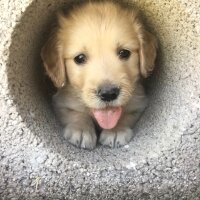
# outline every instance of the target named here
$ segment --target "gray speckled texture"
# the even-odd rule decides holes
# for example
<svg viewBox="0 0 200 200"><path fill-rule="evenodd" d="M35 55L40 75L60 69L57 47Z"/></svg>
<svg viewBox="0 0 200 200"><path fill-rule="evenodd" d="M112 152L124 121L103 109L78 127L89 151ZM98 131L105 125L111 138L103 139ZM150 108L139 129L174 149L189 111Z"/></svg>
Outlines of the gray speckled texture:
<svg viewBox="0 0 200 200"><path fill-rule="evenodd" d="M60 128L54 117L51 107L44 92L43 81L40 75L41 63L39 53L55 10L68 0L0 0L0 109L0 199L33 199L37 200L44 199L127 199L177 199L200 200L200 46L200 0L191 1L185 0L135 0L135 5L141 9L149 26L159 39L160 47L156 72L151 79L149 86L150 105L135 128L135 137L130 144L120 149L109 149L99 146L93 151L80 150L68 144L59 136Z"/></svg>

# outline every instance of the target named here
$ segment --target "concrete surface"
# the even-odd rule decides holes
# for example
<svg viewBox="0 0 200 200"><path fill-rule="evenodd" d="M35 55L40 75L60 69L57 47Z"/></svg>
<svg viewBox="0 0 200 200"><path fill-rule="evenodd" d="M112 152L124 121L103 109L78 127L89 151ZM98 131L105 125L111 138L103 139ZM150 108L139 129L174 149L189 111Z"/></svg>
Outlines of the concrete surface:
<svg viewBox="0 0 200 200"><path fill-rule="evenodd" d="M53 114L51 105L45 92L44 81L41 76L41 62L39 53L53 19L55 10L70 1L64 0L0 0L0 83L0 199L33 199L37 200L44 199L138 199L178 199L200 200L200 194L200 63L200 0L189 1L185 0L134 0L135 6L141 9L148 27L156 34L159 39L160 47L157 65L157 69L148 84L148 90L150 101L148 108L135 128L135 136L132 142L123 148L113 150L99 146L93 151L80 150L66 143L60 135L60 127Z"/></svg>

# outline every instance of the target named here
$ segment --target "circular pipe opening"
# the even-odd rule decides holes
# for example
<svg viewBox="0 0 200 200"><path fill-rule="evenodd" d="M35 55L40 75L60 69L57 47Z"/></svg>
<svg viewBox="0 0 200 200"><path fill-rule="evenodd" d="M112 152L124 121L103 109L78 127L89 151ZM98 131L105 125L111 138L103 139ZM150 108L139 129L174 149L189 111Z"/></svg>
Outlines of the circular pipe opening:
<svg viewBox="0 0 200 200"><path fill-rule="evenodd" d="M55 17L55 11L62 6L67 6L67 2L63 0L55 1L51 0L45 1L37 1L35 0L26 10L21 18L20 22L15 28L12 35L12 43L9 50L9 62L7 71L9 86L9 91L18 109L18 112L26 123L32 134L37 135L49 148L53 148L62 155L87 162L95 163L97 159L95 155L109 156L113 163L123 159L128 161L132 159L139 162L142 158L158 156L163 151L175 147L179 143L181 135L191 124L196 117L195 104L199 99L196 89L198 85L200 74L195 64L198 63L196 46L197 42L196 30L191 24L191 19L188 18L187 9L182 3L178 2L168 6L163 2L152 2L152 4L146 3L142 1L135 1L136 6L143 10L149 26L157 33L160 43L158 67L148 85L150 102L148 107L143 116L134 129L135 135L128 148L124 148L112 150L100 146L92 152L77 149L66 142L60 136L60 128L59 124L56 120L50 102L47 97L46 87L44 85L42 65L40 55L40 51L43 44L50 29L51 24ZM70 154L70 152L76 152L80 154ZM173 8L179 6L179 10ZM113 161L113 155L117 156ZM88 154L93 156L87 156Z"/></svg>

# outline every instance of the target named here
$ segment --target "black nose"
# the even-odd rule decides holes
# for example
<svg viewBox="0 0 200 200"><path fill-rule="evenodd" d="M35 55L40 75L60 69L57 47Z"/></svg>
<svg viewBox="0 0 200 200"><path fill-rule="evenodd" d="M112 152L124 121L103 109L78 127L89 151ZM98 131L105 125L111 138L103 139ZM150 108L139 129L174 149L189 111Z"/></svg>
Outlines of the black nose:
<svg viewBox="0 0 200 200"><path fill-rule="evenodd" d="M101 99L103 101L109 102L115 100L116 100L119 95L120 91L120 88L114 85L104 85L100 87L99 87L98 91L98 95Z"/></svg>

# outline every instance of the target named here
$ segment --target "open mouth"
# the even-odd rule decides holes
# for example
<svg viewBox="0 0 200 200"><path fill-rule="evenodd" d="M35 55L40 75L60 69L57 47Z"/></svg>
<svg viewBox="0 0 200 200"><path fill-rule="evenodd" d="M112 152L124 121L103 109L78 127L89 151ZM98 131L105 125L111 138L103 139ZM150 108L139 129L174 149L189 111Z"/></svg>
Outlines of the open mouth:
<svg viewBox="0 0 200 200"><path fill-rule="evenodd" d="M93 115L98 124L102 129L106 129L109 130L115 128L118 123L119 120L122 114L122 107L106 107L108 108L100 109L93 109L92 112Z"/></svg>

